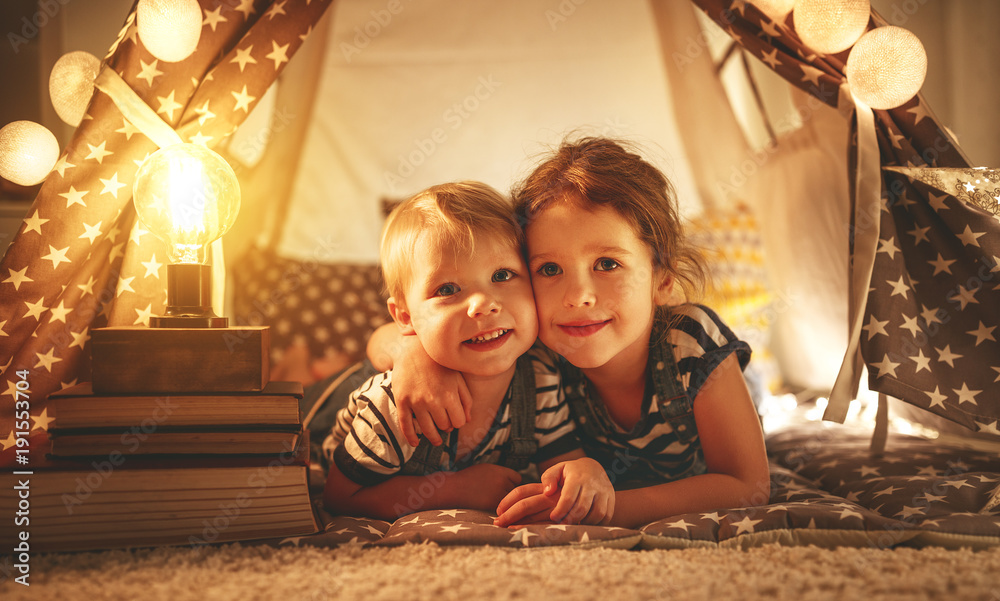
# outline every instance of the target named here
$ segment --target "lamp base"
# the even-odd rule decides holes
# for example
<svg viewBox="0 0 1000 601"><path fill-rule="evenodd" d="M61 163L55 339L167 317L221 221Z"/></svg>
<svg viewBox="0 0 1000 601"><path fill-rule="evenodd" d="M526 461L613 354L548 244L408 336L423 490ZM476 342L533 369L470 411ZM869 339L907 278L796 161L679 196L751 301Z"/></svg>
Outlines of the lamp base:
<svg viewBox="0 0 1000 601"><path fill-rule="evenodd" d="M155 328L228 328L228 318L215 316L211 306L211 266L200 264L167 264L167 304L164 315L150 317L149 326Z"/></svg>
<svg viewBox="0 0 1000 601"><path fill-rule="evenodd" d="M211 315L207 316L181 315L179 316L163 315L165 316L150 316L149 323L150 327L157 328L224 328L228 327L228 318Z"/></svg>

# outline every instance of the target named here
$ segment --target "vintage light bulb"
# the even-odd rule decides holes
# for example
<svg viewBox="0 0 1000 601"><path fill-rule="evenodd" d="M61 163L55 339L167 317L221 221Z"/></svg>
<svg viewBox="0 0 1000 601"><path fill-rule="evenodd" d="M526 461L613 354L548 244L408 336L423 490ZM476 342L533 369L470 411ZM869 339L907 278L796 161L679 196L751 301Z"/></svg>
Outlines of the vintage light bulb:
<svg viewBox="0 0 1000 601"><path fill-rule="evenodd" d="M866 30L871 9L869 0L797 0L794 8L793 17L794 28L802 41L815 52L823 54L834 54L850 48Z"/></svg>
<svg viewBox="0 0 1000 601"><path fill-rule="evenodd" d="M182 143L160 149L145 160L137 173L134 188L134 201L139 218L148 230L171 246L171 261L181 263L206 263L206 246L222 236L234 222L240 208L240 195L239 184L234 171L220 155L202 145L190 143Z"/></svg>
<svg viewBox="0 0 1000 601"><path fill-rule="evenodd" d="M190 56L196 48L201 35L202 23L202 12L197 0L139 0L136 10L137 31L142 44L155 57L166 62L178 62Z"/></svg>
<svg viewBox="0 0 1000 601"><path fill-rule="evenodd" d="M918 37L904 28L886 25L867 32L852 49L848 58L845 70L847 80L854 95L871 108L885 110L895 108L905 103L917 93L922 85L927 72L927 55Z"/></svg>
<svg viewBox="0 0 1000 601"><path fill-rule="evenodd" d="M24 186L33 186L43 181L52 170L59 157L59 144L53 133L38 123L23 120L9 123L0 130L0 176L16 184Z"/></svg>
<svg viewBox="0 0 1000 601"><path fill-rule="evenodd" d="M79 126L83 118L94 91L94 81L100 70L100 59L86 51L74 51L64 55L57 60L51 71L49 81L49 91L52 104L58 116L65 122L74 127Z"/></svg>
<svg viewBox="0 0 1000 601"><path fill-rule="evenodd" d="M139 219L144 227L170 246L167 270L167 305L165 317L153 317L150 323L155 327L225 327L225 318L214 317L210 303L211 267L206 264L208 245L223 235L234 223L240 207L240 188L235 172L221 156L204 146L190 143L182 143L160 149L145 160L136 174L133 199Z"/></svg>

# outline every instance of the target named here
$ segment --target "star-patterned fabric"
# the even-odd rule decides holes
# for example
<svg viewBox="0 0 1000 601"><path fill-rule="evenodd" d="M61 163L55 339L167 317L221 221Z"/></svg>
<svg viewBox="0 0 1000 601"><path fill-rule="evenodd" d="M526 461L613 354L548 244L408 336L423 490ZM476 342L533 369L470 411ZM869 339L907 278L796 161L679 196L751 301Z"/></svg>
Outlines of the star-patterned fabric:
<svg viewBox="0 0 1000 601"><path fill-rule="evenodd" d="M855 241L878 225L878 247L868 289L859 344L869 375L869 388L921 407L980 433L1000 434L1000 343L996 337L1000 318L1000 232L998 175L991 171L973 171L956 143L931 112L920 94L896 109L873 111L882 168L881 209L877 214L855 214L849 229ZM703 10L749 52L790 82L831 106L838 107L848 51L833 55L815 55L797 37L790 18L777 24L746 0L693 0ZM857 130L849 150L852 157L857 153ZM853 260L851 269L864 269Z"/></svg>
<svg viewBox="0 0 1000 601"><path fill-rule="evenodd" d="M3 378L0 390L0 464L25 467L21 462L30 456L28 467L42 460L47 442L45 431L53 417L44 399L53 391L90 378L90 334L96 327L147 324L150 316L160 312L165 302L166 246L137 224L130 194L135 174L144 158L156 150L157 145L123 114L113 99L104 91L96 91L84 118L36 197L25 221L0 264L0 372ZM175 64L157 60L138 39L133 9L104 61L166 125L175 130L182 141L214 146L236 130L303 42L332 0L200 0L203 18L199 44L191 56ZM16 453L15 420L15 399L30 402L29 455Z"/></svg>
<svg viewBox="0 0 1000 601"><path fill-rule="evenodd" d="M884 205L881 230L862 341L872 387L912 403L979 432L1000 435L1000 345L997 332L1000 291L1000 172L968 169L904 168L884 169L890 192Z"/></svg>
<svg viewBox="0 0 1000 601"><path fill-rule="evenodd" d="M440 545L486 545L527 548L567 545L602 546L631 549L713 547L749 548L766 544L836 546L884 549L902 545L983 548L1000 545L1000 458L995 452L979 451L912 436L891 435L884 455L874 458L868 450L868 434L857 429L831 424L807 424L770 436L767 441L771 463L771 492L764 505L671 516L637 528L542 524L513 529L495 527L488 513L469 510L427 510L404 516L391 523L379 520L323 514L324 531L310 536L261 541L274 546L386 546L430 542Z"/></svg>

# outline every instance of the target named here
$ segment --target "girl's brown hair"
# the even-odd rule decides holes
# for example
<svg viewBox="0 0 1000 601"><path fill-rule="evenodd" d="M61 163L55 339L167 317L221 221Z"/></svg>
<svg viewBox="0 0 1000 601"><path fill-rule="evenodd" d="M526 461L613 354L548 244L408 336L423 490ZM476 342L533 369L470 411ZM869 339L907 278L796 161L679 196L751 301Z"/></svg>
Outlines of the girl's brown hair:
<svg viewBox="0 0 1000 601"><path fill-rule="evenodd" d="M583 208L602 205L611 208L630 224L637 236L652 249L655 270L664 270L678 282L688 299L695 299L703 293L707 277L703 255L685 240L673 187L661 172L641 157L628 142L599 137L587 137L575 141L565 140L554 153L537 167L512 193L518 218L526 229L532 219L552 203L558 201L574 202Z"/></svg>

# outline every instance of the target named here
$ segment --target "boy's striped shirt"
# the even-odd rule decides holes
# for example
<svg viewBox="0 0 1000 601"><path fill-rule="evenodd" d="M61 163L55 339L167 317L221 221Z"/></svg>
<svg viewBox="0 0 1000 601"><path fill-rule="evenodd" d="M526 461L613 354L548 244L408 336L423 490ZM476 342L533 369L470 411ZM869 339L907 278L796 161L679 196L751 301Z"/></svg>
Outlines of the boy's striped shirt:
<svg viewBox="0 0 1000 601"><path fill-rule="evenodd" d="M379 483L397 474L414 453L415 447L408 444L398 425L398 412L392 392L392 375L390 371L374 375L351 395L347 407L339 412L331 436L336 445L332 458L339 469L354 482L366 486ZM534 372L537 407L534 434L539 447L532 462L543 461L580 447L560 383L559 373L549 356L532 348L528 353ZM457 447L457 431L453 431L443 444L449 445L441 455L441 470L453 471L479 463L501 463L502 450L511 433L511 392L509 388L491 425L475 448L465 452Z"/></svg>

